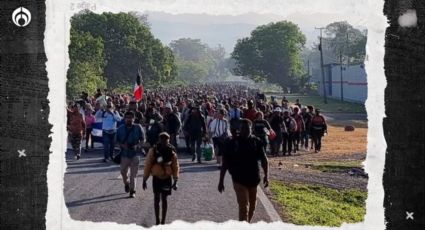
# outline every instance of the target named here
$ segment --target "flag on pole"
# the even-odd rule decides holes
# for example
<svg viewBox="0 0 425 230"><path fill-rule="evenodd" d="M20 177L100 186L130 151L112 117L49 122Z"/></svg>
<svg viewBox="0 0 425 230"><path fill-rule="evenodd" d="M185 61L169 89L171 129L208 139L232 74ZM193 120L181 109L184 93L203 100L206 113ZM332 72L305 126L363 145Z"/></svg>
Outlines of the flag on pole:
<svg viewBox="0 0 425 230"><path fill-rule="evenodd" d="M139 68L138 72L134 88L134 97L137 102L138 102L142 99L144 90L142 82L142 78L140 69Z"/></svg>

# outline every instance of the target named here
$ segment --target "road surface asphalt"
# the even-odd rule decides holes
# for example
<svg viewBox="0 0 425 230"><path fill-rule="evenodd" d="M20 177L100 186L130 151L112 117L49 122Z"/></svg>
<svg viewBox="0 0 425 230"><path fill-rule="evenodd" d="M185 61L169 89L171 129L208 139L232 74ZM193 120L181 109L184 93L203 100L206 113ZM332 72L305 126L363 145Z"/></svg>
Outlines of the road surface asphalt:
<svg viewBox="0 0 425 230"><path fill-rule="evenodd" d="M102 163L103 153L101 148L96 148L87 152L83 151L82 158L78 160L74 159L71 149L66 154L67 169L64 180L64 191L65 201L71 217L76 220L100 222L107 221L125 224L133 223L146 227L154 225L155 221L153 205L152 178L148 182L148 190L142 190L143 158L141 155L136 187L136 198L128 198L128 194L124 192L124 186L119 171L119 166L111 162ZM191 161L191 157L186 154L178 154L181 168L177 191L173 191L172 195L168 198L168 212L166 223L170 223L175 220L181 220L193 223L202 220L207 220L217 222L224 222L231 219L238 220L238 211L235 193L232 184L230 175L226 173L225 184L225 191L221 194L216 190L219 178L219 170L214 161L207 162L200 164ZM263 192L259 190L256 212L254 216L253 223L260 221L270 222L279 220L276 212Z"/></svg>

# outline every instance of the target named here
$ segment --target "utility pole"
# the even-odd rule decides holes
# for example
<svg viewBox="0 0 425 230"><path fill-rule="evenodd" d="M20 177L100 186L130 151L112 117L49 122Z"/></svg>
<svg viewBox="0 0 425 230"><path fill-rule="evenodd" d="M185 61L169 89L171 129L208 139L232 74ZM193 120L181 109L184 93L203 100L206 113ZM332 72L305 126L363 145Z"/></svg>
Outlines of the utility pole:
<svg viewBox="0 0 425 230"><path fill-rule="evenodd" d="M342 54L342 50L340 48L340 89L341 97L341 101L344 101L343 92L343 71L342 73L343 69Z"/></svg>
<svg viewBox="0 0 425 230"><path fill-rule="evenodd" d="M349 64L349 35L347 31L346 36L346 46L345 53L347 57L347 68Z"/></svg>
<svg viewBox="0 0 425 230"><path fill-rule="evenodd" d="M326 84L325 80L324 71L323 56L323 52L322 34L322 30L326 28L323 27L319 27L321 28L314 28L320 30L320 41L319 48L320 52L321 68L322 81L323 89L324 103L327 104Z"/></svg>

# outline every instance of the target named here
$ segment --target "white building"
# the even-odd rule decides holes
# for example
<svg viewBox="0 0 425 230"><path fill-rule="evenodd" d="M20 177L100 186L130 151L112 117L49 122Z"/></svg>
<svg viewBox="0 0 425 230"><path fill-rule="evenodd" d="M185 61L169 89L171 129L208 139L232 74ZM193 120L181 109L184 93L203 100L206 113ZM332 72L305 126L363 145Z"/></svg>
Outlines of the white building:
<svg viewBox="0 0 425 230"><path fill-rule="evenodd" d="M340 64L328 64L324 65L325 85L326 92L328 97L341 100L341 87L343 92L342 96L345 101L357 102L364 103L367 97L367 78L364 66L363 64L357 65L351 65L349 66L343 65L342 72L342 85L341 82L341 69ZM312 81L318 83L318 93L323 97L323 87L321 74L320 69L313 69L312 77Z"/></svg>

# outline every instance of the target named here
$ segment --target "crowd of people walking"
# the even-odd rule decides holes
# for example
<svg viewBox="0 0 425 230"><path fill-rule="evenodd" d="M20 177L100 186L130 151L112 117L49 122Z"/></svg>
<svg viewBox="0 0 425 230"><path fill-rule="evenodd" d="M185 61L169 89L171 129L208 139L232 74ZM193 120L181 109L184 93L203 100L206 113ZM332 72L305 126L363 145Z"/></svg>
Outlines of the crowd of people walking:
<svg viewBox="0 0 425 230"><path fill-rule="evenodd" d="M263 184L268 187L268 163L267 156L292 155L301 150L321 152L321 139L327 131L326 121L318 109L310 105L302 105L298 99L292 104L284 97L279 101L274 97L268 98L257 90L242 85L218 83L214 84L194 85L175 88L160 88L152 90L146 90L141 101L133 101L131 94L121 94L99 89L92 97L84 91L79 99L71 101L68 107L68 124L69 139L77 161L81 156L81 140L86 139L85 151L89 151L93 146L93 123L102 122L103 162L115 161L114 149L117 145L120 149L119 161L125 191L133 198L136 193L136 180L139 164L138 151L146 155L143 180L143 189L147 188L147 180L152 174L152 185L154 197L156 224L164 224L167 212L167 196L171 194L172 189L176 190L179 173L178 155L183 152L191 154L193 162L203 163L202 150L207 143L212 143L218 165L221 170L218 188L220 192L224 191L224 176L228 170L233 181L239 207L239 220L251 221L255 209L257 186L261 183L259 161L264 172ZM186 144L179 147L179 137ZM162 213L159 219L160 202L162 202Z"/></svg>

